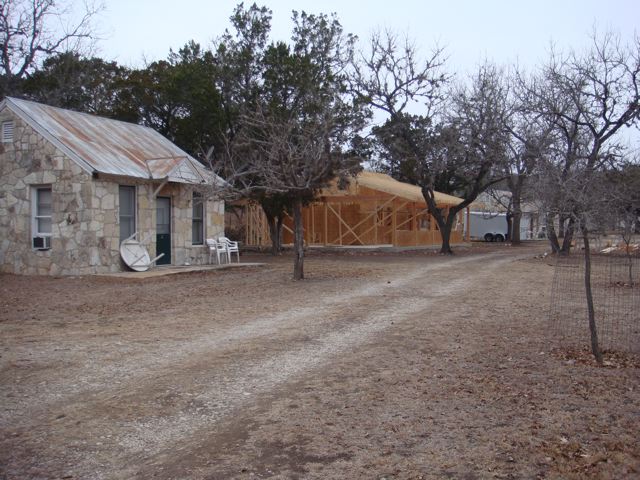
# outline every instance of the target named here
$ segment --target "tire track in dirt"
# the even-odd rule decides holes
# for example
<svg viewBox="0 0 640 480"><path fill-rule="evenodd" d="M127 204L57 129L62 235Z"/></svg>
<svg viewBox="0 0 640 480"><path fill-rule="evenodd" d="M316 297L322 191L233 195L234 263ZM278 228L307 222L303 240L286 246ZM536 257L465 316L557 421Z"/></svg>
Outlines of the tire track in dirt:
<svg viewBox="0 0 640 480"><path fill-rule="evenodd" d="M415 315L432 308L434 302L446 301L453 292L457 292L476 279L470 272L468 261L456 259L456 268L464 268L453 278L449 278L425 291L426 277L434 274L433 269L420 268L391 286L387 284L360 289L355 296L343 295L340 305L329 307L339 309L347 316L354 310L348 300L360 296L360 301L371 304L369 311L345 328L331 329L316 336L312 344L296 345L271 357L245 360L223 376L219 376L208 385L214 385L199 392L196 397L207 413L179 411L176 415L156 418L149 421L133 422L128 426L129 431L115 440L125 453L117 462L122 465L137 465L151 455L159 455L156 460L151 460L150 465L164 461L166 455L175 455L177 450L189 449L202 432L207 432L232 412L247 406L260 396L268 395L281 386L331 362L345 353L373 340L377 335ZM492 274L505 262L511 262L513 258L476 258L471 263L489 262L482 274ZM386 297L372 301L371 297L380 295L382 291L388 292ZM315 309L316 316L324 312ZM127 473L135 475L135 469ZM449 267L447 274L454 273Z"/></svg>
<svg viewBox="0 0 640 480"><path fill-rule="evenodd" d="M52 406L85 401L87 395L94 393L104 395L105 387L116 390L127 390L147 377L153 377L152 372L171 368L189 358L204 354L209 355L213 350L222 349L237 342L253 340L262 337L271 337L291 328L295 328L307 318L313 317L317 322L304 324L311 334L317 334L326 322L321 319L332 317L330 309L340 309L341 304L360 297L374 297L391 288L411 284L415 278L427 273L434 273L452 266L472 262L486 261L499 254L485 254L479 256L454 258L427 265L414 266L402 276L392 279L393 285L382 283L364 286L355 291L317 299L317 305L292 309L287 312L247 319L242 324L228 327L221 331L213 329L210 333L178 345L157 345L153 350L136 353L123 350L120 359L104 359L99 356L91 357L79 368L68 367L63 376L44 383L37 397L27 397L18 389L5 388L3 394L22 399L18 405L5 396L4 403L5 407L0 414L0 425L18 416L25 416L30 409L46 404ZM28 346L33 357L48 358L60 353L54 344L43 347Z"/></svg>
<svg viewBox="0 0 640 480"><path fill-rule="evenodd" d="M145 352L144 361L133 363L136 371L124 384L109 384L109 377L123 373L107 365L93 381L100 387L66 393L63 399L59 396L35 398L21 406L22 413L11 418L21 427L54 439L53 429L63 434L66 429L51 425L51 414L61 408L84 420L83 432L74 439L74 447L64 452L56 442L49 442L39 461L55 463L58 458L66 458L80 477L107 478L122 465L135 465L158 454L160 460L171 445L186 444L201 431L210 429L232 412L254 402L257 397L270 394L279 386L310 371L321 367L350 349L356 348L390 327L392 322L399 323L473 280L469 274L477 264L494 271L503 262L515 259L497 253L471 257L461 257L427 265L418 265L388 283L384 282L364 286L355 291L317 299L320 304L298 309L294 308L278 315L251 319L241 325L188 342L166 356L157 357L162 348L155 352ZM170 382L176 395L188 396L190 404L197 404L198 408L185 408L185 403L178 402L177 409L159 416L145 415L132 421L116 412L115 425L106 436L104 418L91 419L91 412L114 410L112 404L150 397L164 386ZM246 348L257 342L268 342L273 337L280 343L274 354L233 352L213 373L208 365L216 353L224 352L229 346L244 343ZM420 280L433 275L440 275L446 270L447 280L425 291ZM179 379L176 370L205 372L194 385L193 378ZM335 318L350 317L350 322L337 323ZM450 278L455 270L458 278ZM303 331L306 339L299 338Z"/></svg>
<svg viewBox="0 0 640 480"><path fill-rule="evenodd" d="M260 386L260 393L264 396L272 395L275 390L289 383L299 381L304 374L316 374L320 368L329 366L342 356L373 342L388 329L402 327L403 322L412 321L415 317L432 310L437 303L449 301L451 294L456 293L483 277L493 275L506 263L515 261L516 257L500 258L492 256L490 263L479 274L463 276L472 272L468 270L446 272L454 275L429 290L424 289L425 284L430 285L432 272L425 269L411 276L411 280L404 283L388 293L379 308L361 322L347 329L329 332L315 347L294 349L272 359L263 365L257 367L263 379ZM139 457L129 459L130 464L138 465L144 461L144 478L154 470L163 470L163 465L173 465L177 458L185 457L194 458L192 453L200 445L211 441L212 433L210 429L218 421L233 411L248 406L252 400L236 397L235 403L229 406L229 412L222 411L206 428L201 425L180 425L179 429L170 433L181 437L174 448L160 452L155 456L145 461ZM221 392L211 389L206 395L224 394L234 397L236 392L225 387ZM125 476L129 475L133 476L142 473L136 467L126 471ZM251 370L244 370L244 374L250 376ZM460 262L461 266L467 267L466 262ZM141 433L149 430L141 429Z"/></svg>

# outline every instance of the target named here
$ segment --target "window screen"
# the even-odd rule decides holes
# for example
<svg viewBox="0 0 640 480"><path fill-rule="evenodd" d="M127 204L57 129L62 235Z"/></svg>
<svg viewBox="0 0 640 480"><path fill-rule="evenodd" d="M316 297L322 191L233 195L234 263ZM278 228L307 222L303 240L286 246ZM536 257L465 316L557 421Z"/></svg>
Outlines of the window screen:
<svg viewBox="0 0 640 480"><path fill-rule="evenodd" d="M121 242L135 233L135 187L131 186L119 186L119 212L120 234L120 242Z"/></svg>
<svg viewBox="0 0 640 480"><path fill-rule="evenodd" d="M204 242L204 205L202 195L197 192L193 192L192 211L192 245L202 245Z"/></svg>
<svg viewBox="0 0 640 480"><path fill-rule="evenodd" d="M36 235L51 235L52 231L52 192L51 187L37 187L35 190L35 217L34 215Z"/></svg>

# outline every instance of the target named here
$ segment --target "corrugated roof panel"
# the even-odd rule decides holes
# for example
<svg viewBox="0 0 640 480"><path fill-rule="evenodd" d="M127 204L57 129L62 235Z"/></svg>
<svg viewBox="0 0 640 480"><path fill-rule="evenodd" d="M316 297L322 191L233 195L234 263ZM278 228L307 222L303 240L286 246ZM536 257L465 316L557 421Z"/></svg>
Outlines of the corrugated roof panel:
<svg viewBox="0 0 640 480"><path fill-rule="evenodd" d="M179 164L176 168L169 173L169 179L174 182L191 183L203 183L205 179L194 167L187 162L182 162L184 163Z"/></svg>
<svg viewBox="0 0 640 480"><path fill-rule="evenodd" d="M24 100L8 98L9 103L34 127L55 143L80 164L84 163L96 172L149 179L160 179L168 176L175 171L193 171L191 175L181 180L175 180L189 183L202 181L196 170L192 168L191 163L196 161L166 138L147 127L88 114L71 111ZM186 162L189 166L185 168L181 165Z"/></svg>

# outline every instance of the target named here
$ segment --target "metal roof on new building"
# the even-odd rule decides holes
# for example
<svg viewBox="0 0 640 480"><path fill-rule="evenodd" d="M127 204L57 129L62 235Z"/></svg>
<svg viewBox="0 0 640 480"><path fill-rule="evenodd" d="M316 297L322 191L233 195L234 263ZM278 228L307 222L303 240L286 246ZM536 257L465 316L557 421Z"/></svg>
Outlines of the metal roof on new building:
<svg viewBox="0 0 640 480"><path fill-rule="evenodd" d="M30 101L7 97L0 105L0 109L7 107L89 173L93 174L98 173L154 180L166 180L183 183L205 183L211 180L212 174L196 160L160 134L148 127L89 114L67 110Z"/></svg>

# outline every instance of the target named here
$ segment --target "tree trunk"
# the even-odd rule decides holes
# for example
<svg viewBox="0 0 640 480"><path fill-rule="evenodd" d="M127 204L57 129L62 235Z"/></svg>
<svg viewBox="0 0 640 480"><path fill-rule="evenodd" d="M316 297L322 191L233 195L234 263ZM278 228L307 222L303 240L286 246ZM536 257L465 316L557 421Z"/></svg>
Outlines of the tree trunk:
<svg viewBox="0 0 640 480"><path fill-rule="evenodd" d="M442 241L440 252L440 254L452 255L453 253L450 244L450 238L453 225L457 212L453 212L450 208L446 221L442 222L438 222L440 230Z"/></svg>
<svg viewBox="0 0 640 480"><path fill-rule="evenodd" d="M575 227L575 221L573 217L569 217L564 233L564 236L562 246L559 252L560 255L569 255L570 253Z"/></svg>
<svg viewBox="0 0 640 480"><path fill-rule="evenodd" d="M603 366L603 361L602 354L599 347L593 299L591 284L591 260L590 247L588 235L588 229L583 221L582 232L584 244L584 257L585 267L584 276L585 290L588 312L588 318L591 340L591 350L599 366Z"/></svg>
<svg viewBox="0 0 640 480"><path fill-rule="evenodd" d="M445 227L440 229L442 240L440 254L445 254L449 255L453 254L450 244L450 240L451 226L445 224Z"/></svg>
<svg viewBox="0 0 640 480"><path fill-rule="evenodd" d="M267 216L267 221L269 228L269 234L271 242L271 253L273 256L277 256L279 252L278 239L278 235L276 223L276 219L272 217Z"/></svg>
<svg viewBox="0 0 640 480"><path fill-rule="evenodd" d="M304 278L304 270L303 266L304 258L304 237L302 215L302 202L300 199L296 199L293 204L294 232L294 265L293 280L300 280Z"/></svg>
<svg viewBox="0 0 640 480"><path fill-rule="evenodd" d="M422 187L422 193L428 208L429 212L438 225L442 240L440 252L442 254L452 255L453 253L450 244L450 237L453 224L455 217L460 210L453 207L449 208L446 220L443 215L442 210L437 207L433 190L427 187Z"/></svg>
<svg viewBox="0 0 640 480"><path fill-rule="evenodd" d="M282 250L282 223L283 221L282 216L278 216L280 215L271 218L267 217L268 221L270 238L271 240L271 254L274 256L278 256Z"/></svg>
<svg viewBox="0 0 640 480"><path fill-rule="evenodd" d="M512 241L513 231L513 215L511 211L507 211L506 215L507 229L506 240L511 241Z"/></svg>
<svg viewBox="0 0 640 480"><path fill-rule="evenodd" d="M566 236L565 225L567 221L567 216L562 214L560 215L559 216L559 224L558 235L560 238L564 238Z"/></svg>
<svg viewBox="0 0 640 480"><path fill-rule="evenodd" d="M262 204L262 208L266 218L268 226L269 231L269 235L271 243L271 254L275 256L278 255L279 248L277 235L276 222L276 217L270 210L266 208Z"/></svg>
<svg viewBox="0 0 640 480"><path fill-rule="evenodd" d="M514 245L521 245L521 223L522 213L514 213L512 220L512 232L511 243Z"/></svg>
<svg viewBox="0 0 640 480"><path fill-rule="evenodd" d="M277 255L278 253L279 255L282 250L282 237L284 214L279 214L281 215L276 216L276 222L277 244Z"/></svg>
<svg viewBox="0 0 640 480"><path fill-rule="evenodd" d="M511 228L511 237L510 237L512 245L519 245L521 242L521 237L520 233L522 213L519 195L513 199L512 217Z"/></svg>
<svg viewBox="0 0 640 480"><path fill-rule="evenodd" d="M548 239L553 253L555 254L559 253L560 249L559 241L555 231L555 228L553 222L553 217L548 214L545 217L545 222L547 234Z"/></svg>
<svg viewBox="0 0 640 480"><path fill-rule="evenodd" d="M282 249L282 225L283 215L277 213L272 209L266 207L264 201L261 206L267 220L269 230L269 234L271 242L271 254L275 256L279 255Z"/></svg>

